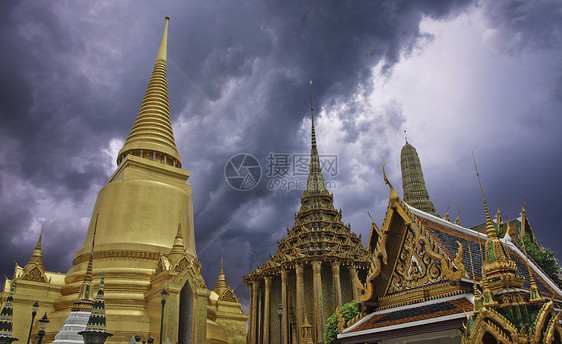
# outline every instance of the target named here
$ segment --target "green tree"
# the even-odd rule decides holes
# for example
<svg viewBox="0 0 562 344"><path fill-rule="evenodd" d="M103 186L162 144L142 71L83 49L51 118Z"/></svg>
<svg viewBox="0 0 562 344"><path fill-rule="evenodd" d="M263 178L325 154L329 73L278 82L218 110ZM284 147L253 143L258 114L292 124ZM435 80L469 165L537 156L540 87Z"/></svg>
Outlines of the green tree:
<svg viewBox="0 0 562 344"><path fill-rule="evenodd" d="M324 333L324 344L338 344L342 342L337 339L338 332L338 322L336 313L335 312L327 319L326 326ZM341 315L342 315L346 322L349 321L359 314L357 310L356 301L352 301L340 307L339 311Z"/></svg>
<svg viewBox="0 0 562 344"><path fill-rule="evenodd" d="M549 277L555 281L558 281L558 274L561 270L558 261L556 257L556 252L543 248L542 249L532 242L528 233L526 233L523 239L528 256L534 260L547 274ZM522 245L521 240L519 239L517 244Z"/></svg>

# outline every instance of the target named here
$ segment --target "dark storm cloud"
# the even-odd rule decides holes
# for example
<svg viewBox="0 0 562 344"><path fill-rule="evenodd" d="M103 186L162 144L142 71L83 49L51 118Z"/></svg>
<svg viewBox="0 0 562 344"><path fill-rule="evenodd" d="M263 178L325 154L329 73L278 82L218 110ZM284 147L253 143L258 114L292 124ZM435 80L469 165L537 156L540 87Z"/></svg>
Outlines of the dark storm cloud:
<svg viewBox="0 0 562 344"><path fill-rule="evenodd" d="M560 1L546 0L501 0L497 1L482 1L483 12L488 20L489 25L496 30L499 37L496 37L497 43L500 44L509 51L513 52L523 49L558 48L562 42L560 35L562 28L562 5Z"/></svg>
<svg viewBox="0 0 562 344"><path fill-rule="evenodd" d="M402 52L410 50L423 35L418 28L423 16L442 18L453 16L467 6L468 2L409 2L399 3L391 2L331 2L315 3L283 2L236 5L199 3L192 6L197 15L183 22L172 22L179 31L188 33L185 42L187 49L177 52L174 58L178 65L209 99L199 104L187 99L186 120L198 126L197 137L186 138L187 156L184 166L191 170L194 188L196 233L199 256L208 268L204 274L208 280L215 281L218 270L218 253L229 255L240 247L252 247L249 253L237 252L249 263L246 270L237 268L247 274L275 251L275 239L281 238L294 221L291 209L296 209L301 191L274 193L267 190L263 182L250 192L237 192L225 184L223 171L227 158L238 152L252 153L264 164L268 152L309 153L309 144L297 136L304 117L309 117L308 80L313 79L314 102L317 111L349 102L358 91L372 86L372 68L381 61L390 69ZM209 141L225 142L223 130L201 124L200 116L207 116L221 100L229 97L229 92L248 102L248 106L221 105L221 114L217 117L226 128L226 134L242 136L242 140L223 148L225 153L210 160L200 142L203 135ZM355 126L353 119L359 109L352 104L341 115L345 122L346 142L354 142L355 132L366 129ZM190 167L190 160L205 159L211 165L206 167L204 180L196 175L202 172ZM237 275L229 281L244 299L248 292ZM226 269L236 269L237 262L226 261ZM224 84L230 80L237 82L234 90ZM255 218L260 218L259 225L251 224ZM229 128L229 121L237 124Z"/></svg>

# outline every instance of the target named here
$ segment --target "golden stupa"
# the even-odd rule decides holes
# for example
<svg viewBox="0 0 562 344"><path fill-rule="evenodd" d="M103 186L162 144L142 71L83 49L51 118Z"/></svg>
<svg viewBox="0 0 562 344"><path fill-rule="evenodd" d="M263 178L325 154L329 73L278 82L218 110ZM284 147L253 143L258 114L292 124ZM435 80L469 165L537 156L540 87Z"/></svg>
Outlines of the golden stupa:
<svg viewBox="0 0 562 344"><path fill-rule="evenodd" d="M20 338L27 338L33 302L39 300L38 315L47 312L50 320L44 342L51 342L63 324L77 298L86 273L95 232L93 277L96 282L105 273L105 299L108 330L113 334L108 343L128 343L133 335L160 338L160 329L162 325L162 342L168 340L172 343L237 343L244 337L247 317L242 312L237 298L227 285L221 268L221 295L207 288L201 275L201 265L196 256L191 187L187 182L189 172L181 169L182 162L176 147L170 117L166 72L168 18L153 71L138 115L131 131L117 158L118 166L106 185L100 190L93 210L90 224L81 249L75 254L72 267L66 275L47 272L42 262L40 240L29 263L23 268L17 266L12 280L7 279L2 296L3 301L13 281L18 281L14 296L14 335ZM162 309L162 292L164 287L168 293L164 309Z"/></svg>

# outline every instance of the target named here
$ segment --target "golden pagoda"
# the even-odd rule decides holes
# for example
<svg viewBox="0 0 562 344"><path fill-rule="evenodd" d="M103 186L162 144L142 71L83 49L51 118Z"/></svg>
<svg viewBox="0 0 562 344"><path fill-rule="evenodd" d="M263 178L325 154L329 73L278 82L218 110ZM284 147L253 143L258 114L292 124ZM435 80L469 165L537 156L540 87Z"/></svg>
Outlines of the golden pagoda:
<svg viewBox="0 0 562 344"><path fill-rule="evenodd" d="M113 334L108 343L128 343L132 336L161 338L172 343L228 343L245 330L247 317L242 312L237 298L229 299L228 307L221 307L212 301L213 292L207 288L201 274L201 264L197 258L195 247L191 187L187 182L189 172L181 169L182 161L175 144L170 117L166 70L168 22L167 16L163 35L156 61L140 110L130 133L117 158L117 167L107 184L99 192L82 248L75 254L72 267L66 275L46 272L41 257L41 238L29 262L23 269L17 266L12 279L6 281L2 299L16 279L19 287L14 297L14 333L21 338L27 338L31 305L38 299L41 311L48 312L50 321L44 341L51 342L84 292L83 281L87 281L88 291L94 290L90 280L99 280L104 272L104 293L107 330ZM229 319L228 328L217 324L221 317ZM163 301L164 288L167 292L167 300ZM95 248L92 243L95 234Z"/></svg>
<svg viewBox="0 0 562 344"><path fill-rule="evenodd" d="M279 242L277 252L265 263L244 277L244 282L250 289L250 320L248 336L248 343L279 343L282 335L282 343L322 342L325 322L337 307L357 298L357 273L363 275L369 265L366 251L362 245L361 240L341 221L342 213L334 208L333 197L326 188L321 169L316 142L313 109L311 100L312 126L311 130L312 144L307 187L301 198L301 208L295 216L295 222L292 228L287 230L287 237ZM278 309L282 314L279 318Z"/></svg>

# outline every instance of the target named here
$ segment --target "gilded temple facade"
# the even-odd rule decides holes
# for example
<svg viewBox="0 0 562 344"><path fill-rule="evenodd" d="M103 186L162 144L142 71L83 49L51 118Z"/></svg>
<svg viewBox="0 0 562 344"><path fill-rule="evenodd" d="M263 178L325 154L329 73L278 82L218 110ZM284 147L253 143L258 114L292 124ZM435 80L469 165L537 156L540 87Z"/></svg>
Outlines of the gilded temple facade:
<svg viewBox="0 0 562 344"><path fill-rule="evenodd" d="M88 281L89 296L96 286L90 281L98 281L104 273L107 329L113 336L107 339L108 343L125 343L135 336L160 338L161 323L163 340L172 343L230 343L239 342L245 331L247 316L242 313L240 303L232 291L227 296L208 289L201 275L202 266L196 255L191 192L191 186L186 182L191 173L182 169L182 159L176 147L171 123L166 74L168 19L166 19L164 32L154 68L139 112L128 137L117 157L117 167L107 183L99 192L82 248L75 254L72 267L65 275L47 272L42 261L40 240L29 262L22 268L16 265L13 277L6 280L2 300L6 299L9 289L16 285L14 293L14 335L19 338L27 338L33 302L37 300L39 304L38 314L48 313L50 322L43 342L51 342L83 294L84 281ZM165 287L167 293L166 308L162 309L162 292ZM37 333L37 322L32 333Z"/></svg>
<svg viewBox="0 0 562 344"><path fill-rule="evenodd" d="M322 342L326 320L338 307L358 297L357 290L358 283L357 274L364 274L368 266L367 252L362 245L361 240L342 221L342 213L334 208L332 195L326 189L319 160L314 127L314 117L312 112L312 147L307 187L301 198L301 208L295 216L295 223L284 238L279 242L277 252L265 263L244 277L244 282L250 289L250 319L248 334L248 343L280 343L289 344ZM282 317L278 316L278 308L282 308Z"/></svg>
<svg viewBox="0 0 562 344"><path fill-rule="evenodd" d="M527 256L525 248L518 245L509 234L502 236L501 221L491 221L483 191L482 194L485 213L486 233L481 233L433 215L412 206L401 199L385 175L383 166L384 179L390 190L389 202L383 223L380 229L373 221L368 249L371 263L365 283L360 288L358 317L347 321L339 315L339 338L344 343L487 343L560 343L561 333L559 314L562 306L562 289ZM499 208L497 218L501 219Z"/></svg>

